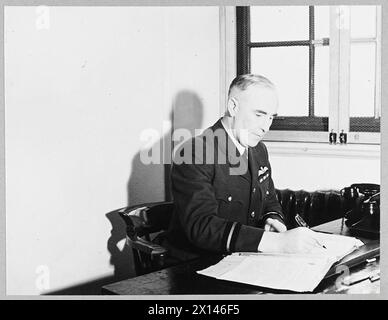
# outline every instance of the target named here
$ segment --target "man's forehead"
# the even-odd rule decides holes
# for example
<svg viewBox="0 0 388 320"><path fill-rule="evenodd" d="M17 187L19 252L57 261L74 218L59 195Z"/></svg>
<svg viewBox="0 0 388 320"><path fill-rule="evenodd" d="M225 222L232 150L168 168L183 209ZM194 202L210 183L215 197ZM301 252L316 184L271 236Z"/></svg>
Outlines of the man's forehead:
<svg viewBox="0 0 388 320"><path fill-rule="evenodd" d="M253 111L257 113L266 114L270 115L275 116L278 108L278 99L275 89L261 86L256 86L256 88L254 87L247 88L247 90L241 90L231 97L237 98L236 99L241 102L240 106L245 109L248 108Z"/></svg>
<svg viewBox="0 0 388 320"><path fill-rule="evenodd" d="M276 95L276 90L273 88L259 84L253 84L244 89L241 89L237 87L232 88L231 92L231 96L233 97L237 97L258 96L265 94L271 93Z"/></svg>

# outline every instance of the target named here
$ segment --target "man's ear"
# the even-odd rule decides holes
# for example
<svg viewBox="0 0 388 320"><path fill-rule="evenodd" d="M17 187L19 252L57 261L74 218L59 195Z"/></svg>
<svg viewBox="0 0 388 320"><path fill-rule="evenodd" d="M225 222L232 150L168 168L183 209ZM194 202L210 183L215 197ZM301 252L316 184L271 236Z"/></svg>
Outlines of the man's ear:
<svg viewBox="0 0 388 320"><path fill-rule="evenodd" d="M238 107L237 100L234 98L230 98L228 99L227 108L227 112L230 117L234 117L238 111Z"/></svg>

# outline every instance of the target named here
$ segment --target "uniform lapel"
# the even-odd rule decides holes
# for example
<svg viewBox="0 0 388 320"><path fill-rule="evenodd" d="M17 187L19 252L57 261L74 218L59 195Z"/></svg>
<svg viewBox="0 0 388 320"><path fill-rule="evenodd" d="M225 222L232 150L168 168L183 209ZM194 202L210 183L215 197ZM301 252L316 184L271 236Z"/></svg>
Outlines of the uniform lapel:
<svg viewBox="0 0 388 320"><path fill-rule="evenodd" d="M229 169L229 173L230 175L233 169L239 169L234 172L242 172L236 175L249 182L250 182L250 176L248 170L248 160L245 154L240 154L236 146L229 136L222 124L220 119L214 124L212 128L214 132L217 130L222 130L222 134L227 139L217 139L217 144L216 151L217 153L217 149L222 152L226 155L226 159Z"/></svg>
<svg viewBox="0 0 388 320"><path fill-rule="evenodd" d="M249 154L250 157L249 162L249 167L251 171L252 175L252 182L257 182L260 186L260 179L263 178L268 175L268 169L265 164L265 160L264 155L257 146L256 148L251 148L250 147L251 151Z"/></svg>
<svg viewBox="0 0 388 320"><path fill-rule="evenodd" d="M251 173L251 183L252 189L256 187L258 179L258 178L257 174L259 169L258 158L258 153L256 150L256 148L248 148L248 156L249 170Z"/></svg>
<svg viewBox="0 0 388 320"><path fill-rule="evenodd" d="M243 155L239 155L238 160L237 167L240 167L242 173L239 176L249 182L251 181L251 176L249 168L249 160L247 155L245 154L241 154ZM238 150L237 151L238 153Z"/></svg>

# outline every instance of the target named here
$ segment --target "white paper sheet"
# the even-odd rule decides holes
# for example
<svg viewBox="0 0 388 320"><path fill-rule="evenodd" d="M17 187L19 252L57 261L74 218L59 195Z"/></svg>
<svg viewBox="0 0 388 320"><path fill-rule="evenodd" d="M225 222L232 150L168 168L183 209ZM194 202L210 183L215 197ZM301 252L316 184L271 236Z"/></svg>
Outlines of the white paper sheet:
<svg viewBox="0 0 388 320"><path fill-rule="evenodd" d="M228 272L222 275L222 279L276 289L290 290L299 292L312 291L319 283L335 261L326 257L316 256L306 257L300 256L291 258L287 256L265 255L248 257L239 265Z"/></svg>
<svg viewBox="0 0 388 320"><path fill-rule="evenodd" d="M326 250L322 250L319 248L315 249L312 253L324 254L333 257L335 257L337 261L341 259L346 255L350 253L359 247L363 245L362 241L353 237L338 235L328 234L317 232L315 234L321 244L325 245Z"/></svg>
<svg viewBox="0 0 388 320"><path fill-rule="evenodd" d="M200 274L224 280L232 281L276 289L289 290L299 292L306 292L313 291L326 274L332 265L334 263L363 244L361 241L355 238L322 233L316 233L320 243L326 247L326 249L319 248L308 254L287 254L265 253L235 253L226 257L217 264L197 272Z"/></svg>

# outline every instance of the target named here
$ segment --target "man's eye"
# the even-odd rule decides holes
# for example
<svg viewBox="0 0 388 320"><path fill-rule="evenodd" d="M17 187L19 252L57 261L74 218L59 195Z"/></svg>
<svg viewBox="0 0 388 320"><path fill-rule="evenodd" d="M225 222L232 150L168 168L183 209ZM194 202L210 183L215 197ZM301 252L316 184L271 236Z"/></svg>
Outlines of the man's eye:
<svg viewBox="0 0 388 320"><path fill-rule="evenodd" d="M264 115L260 113L257 113L256 116L259 117L263 117ZM271 116L267 118L271 121L273 121L274 117L272 116Z"/></svg>

